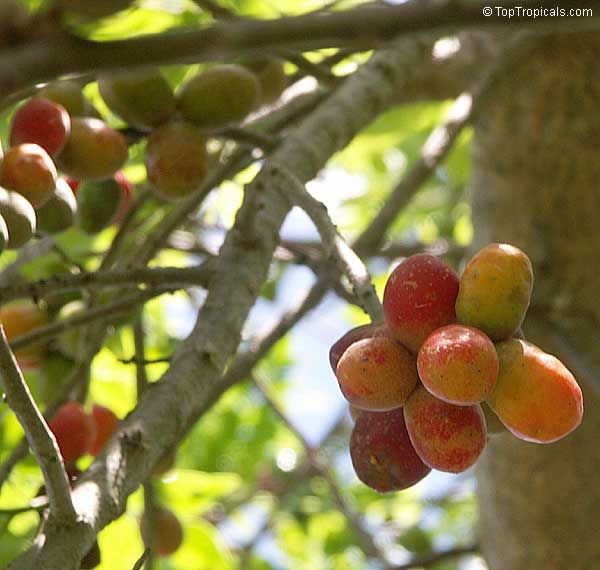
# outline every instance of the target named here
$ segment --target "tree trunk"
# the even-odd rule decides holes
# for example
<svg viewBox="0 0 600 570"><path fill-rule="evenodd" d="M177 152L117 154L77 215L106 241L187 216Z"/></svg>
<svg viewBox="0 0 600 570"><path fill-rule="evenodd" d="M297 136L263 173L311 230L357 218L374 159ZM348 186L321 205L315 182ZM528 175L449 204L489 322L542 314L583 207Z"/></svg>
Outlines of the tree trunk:
<svg viewBox="0 0 600 570"><path fill-rule="evenodd" d="M597 338L600 320L600 109L600 39L585 35L561 35L547 38L519 58L509 76L499 86L476 123L473 150L472 200L476 247L494 241L513 242L531 255L535 271L534 297L524 332L531 341L562 358L575 374L583 388L585 400L584 420L579 429L560 442L549 445L526 444L508 434L493 436L478 466L478 493L483 554L492 570L587 570L600 568L600 539L597 535L600 499L600 392L594 390L593 375L600 371L600 344Z"/></svg>

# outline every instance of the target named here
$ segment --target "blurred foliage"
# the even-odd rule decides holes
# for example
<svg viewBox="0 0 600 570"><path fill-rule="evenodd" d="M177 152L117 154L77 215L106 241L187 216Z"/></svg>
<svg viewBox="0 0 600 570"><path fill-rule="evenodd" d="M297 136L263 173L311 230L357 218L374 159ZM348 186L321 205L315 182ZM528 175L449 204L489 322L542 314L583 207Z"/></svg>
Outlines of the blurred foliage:
<svg viewBox="0 0 600 570"><path fill-rule="evenodd" d="M241 567L255 569L319 569L378 568L377 563L367 559L345 516L337 509L328 483L317 474L296 474L306 457L301 444L266 403L262 394L247 379L230 389L199 421L179 447L175 466L155 482L156 499L176 512L185 526L184 546L173 556L155 563L159 570L218 570ZM425 482L406 492L381 496L358 482L351 469L347 448L351 425L348 419L321 447L335 468L342 491L361 513L378 546L398 564L440 548L473 541L476 513L469 477ZM416 160L425 139L444 114L449 102L402 105L382 115L333 159L311 190L325 201L340 230L350 239L365 227L392 188ZM390 230L388 240L410 246L431 244L439 239L462 247L470 242L472 230L464 189L469 175L468 149L471 133L462 134L447 160L413 198ZM332 336L331 322L337 323L336 330L366 321L363 312L336 302L319 326L281 340L260 364L259 373L268 380L273 393L294 416L298 429L314 402L297 399L298 373L312 362L312 384L335 384L326 356ZM94 23L69 22L78 34L101 41L208 24L213 18L191 0L140 0L130 9ZM92 364L89 400L109 406L123 418L136 404L135 365L122 363L135 354L131 323L115 320L110 337ZM38 524L37 513L1 514L5 510L26 506L42 483L41 473L30 456L15 468L0 497L0 568L31 542ZM184 293L159 297L144 306L147 360L168 358L194 323L198 302ZM18 272L26 279L40 279L59 272L78 272L76 264L94 271L115 235L114 226L91 238L72 228L57 239L67 259L53 251L22 266ZM130 569L143 550L138 523L144 505L140 490L130 498L128 512L98 535L102 556L101 570ZM243 186L259 169L258 162L213 192L187 230L201 240L211 227L229 228L241 203ZM253 317L255 330L291 306L299 291L289 291L289 264L276 261L261 291L260 309ZM324 3L318 0L223 0L222 4L241 14L269 18L320 8ZM32 371L27 378L42 407L65 376L68 362L45 373ZM140 223L125 244L142 239L173 207L152 197L140 212ZM12 413L4 405L0 409L0 462L6 459L23 434ZM126 175L141 188L145 185L144 142L132 146ZM123 127L122 121L108 110L91 81L84 93L112 126ZM193 262L187 253L168 249L157 258L157 264L184 265ZM172 65L162 68L174 87L199 66ZM328 427L344 406L340 399L322 392L332 412L318 421ZM394 262L371 264L379 294ZM366 56L359 54L340 63L335 72L349 73ZM169 365L163 362L146 366L150 381L157 380ZM0 137L5 144L13 107L0 116ZM308 353L308 337L325 338L317 355ZM8 250L0 259L0 269L15 261L16 253ZM458 569L456 561L437 564L437 570ZM44 6L41 0L22 0L32 10ZM311 226L301 224L300 234L313 235ZM346 8L358 2L339 2L334 9ZM58 306L80 294L56 300ZM309 53L309 59L318 60L322 55Z"/></svg>

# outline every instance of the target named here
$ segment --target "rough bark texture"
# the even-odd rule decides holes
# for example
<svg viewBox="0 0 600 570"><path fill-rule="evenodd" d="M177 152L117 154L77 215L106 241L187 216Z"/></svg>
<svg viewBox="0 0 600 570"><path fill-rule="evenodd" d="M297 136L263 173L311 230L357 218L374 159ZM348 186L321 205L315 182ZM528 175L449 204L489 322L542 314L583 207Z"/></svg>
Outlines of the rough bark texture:
<svg viewBox="0 0 600 570"><path fill-rule="evenodd" d="M599 372L600 348L596 337L600 320L600 273L596 264L600 253L600 234L597 217L600 210L600 69L597 64L600 40L591 36L563 35L544 39L520 58L511 74L500 86L476 124L473 150L474 164L472 192L477 247L491 241L507 241L523 248L531 255L535 268L534 306L524 328L529 339L563 358L575 372ZM477 468L483 552L492 570L571 570L600 568L600 540L596 538L600 503L600 401L581 373L579 379L586 397L583 425L563 441L547 446L524 443L507 434L493 438ZM558 333L580 356L570 362L554 341Z"/></svg>

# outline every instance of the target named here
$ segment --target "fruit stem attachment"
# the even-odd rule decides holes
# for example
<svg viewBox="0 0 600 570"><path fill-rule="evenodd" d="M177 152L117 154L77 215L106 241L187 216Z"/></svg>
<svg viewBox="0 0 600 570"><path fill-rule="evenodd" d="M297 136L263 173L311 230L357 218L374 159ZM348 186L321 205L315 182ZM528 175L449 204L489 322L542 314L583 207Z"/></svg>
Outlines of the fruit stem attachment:
<svg viewBox="0 0 600 570"><path fill-rule="evenodd" d="M375 322L383 320L383 309L375 291L369 272L363 262L340 234L328 213L323 203L317 200L307 192L304 185L285 166L271 162L265 167L269 169L269 176L285 178L281 184L277 184L277 188L284 188L290 201L304 210L313 222L321 236L326 256L332 259L341 272L345 274L349 280L358 303L371 318Z"/></svg>

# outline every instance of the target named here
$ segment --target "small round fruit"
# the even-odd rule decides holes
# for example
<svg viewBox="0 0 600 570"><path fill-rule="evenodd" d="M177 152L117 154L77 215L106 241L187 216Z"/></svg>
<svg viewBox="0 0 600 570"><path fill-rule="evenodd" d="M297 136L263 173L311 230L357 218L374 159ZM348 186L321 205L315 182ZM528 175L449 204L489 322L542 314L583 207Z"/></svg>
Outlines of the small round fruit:
<svg viewBox="0 0 600 570"><path fill-rule="evenodd" d="M72 119L70 136L65 147L57 158L58 167L68 175L80 181L95 180L101 180L111 178L117 170L121 168L128 158L128 148L125 138L117 131L108 126L103 120L89 117L85 118L76 117Z"/></svg>
<svg viewBox="0 0 600 570"><path fill-rule="evenodd" d="M53 193L56 186L57 172L53 160L43 148L36 144L27 143L12 147L7 150L3 159L0 174L0 183L3 187L17 192L25 197L34 207L38 207L45 203Z"/></svg>
<svg viewBox="0 0 600 570"><path fill-rule="evenodd" d="M336 374L343 395L352 405L362 409L377 411L384 411L402 406L413 391L418 381L416 359L401 345L386 337L377 337L360 340L350 345L343 354L337 365Z"/></svg>
<svg viewBox="0 0 600 570"><path fill-rule="evenodd" d="M461 325L447 325L436 330L427 337L418 354L417 365L420 379L427 390L436 397L447 402L459 405L469 405L483 401L493 388L497 380L499 364L494 345L488 337L478 329Z"/></svg>
<svg viewBox="0 0 600 570"><path fill-rule="evenodd" d="M36 212L37 224L37 229L42 232L53 234L59 233L71 227L74 223L77 210L77 203L74 194L66 180L62 178L58 178L54 192L46 203L38 208Z"/></svg>
<svg viewBox="0 0 600 570"><path fill-rule="evenodd" d="M41 97L59 104L64 107L71 117L85 116L85 108L86 100L83 94L81 85L77 82L73 80L62 80L53 82L47 84L37 93L37 97Z"/></svg>
<svg viewBox="0 0 600 570"><path fill-rule="evenodd" d="M256 107L260 97L260 84L255 75L246 68L236 65L218 65L192 77L182 85L177 95L179 109L185 118L201 127L214 128L241 121Z"/></svg>
<svg viewBox="0 0 600 570"><path fill-rule="evenodd" d="M152 68L134 69L121 72L100 74L97 80L100 93L109 108L117 114L128 124L136 127L147 128L157 126L167 121L175 111L175 98L172 90L168 82L158 68Z"/></svg>
<svg viewBox="0 0 600 570"><path fill-rule="evenodd" d="M149 537L149 515L145 512L142 518L141 525L142 536L146 544L151 544L153 548L153 553L158 557L162 557L171 555L179 548L183 541L183 529L178 517L171 510L164 507L155 507L152 518L154 532Z"/></svg>
<svg viewBox="0 0 600 570"><path fill-rule="evenodd" d="M406 489L423 479L431 470L421 459L416 452L410 440L406 427L402 409L398 409L387 412L374 412L362 411L356 419L350 441L350 453L354 469L358 477L364 484L381 493Z"/></svg>
<svg viewBox="0 0 600 570"><path fill-rule="evenodd" d="M20 300L8 303L0 308L0 321L4 328L6 336L9 342L46 324L48 320L47 312L31 301ZM20 366L27 369L37 368L46 351L47 346L47 342L43 341L39 341L30 344L20 349L14 351L15 356Z"/></svg>
<svg viewBox="0 0 600 570"><path fill-rule="evenodd" d="M105 444L116 429L120 420L113 411L106 407L94 403L92 410L92 417L94 421L96 429L96 436L89 450L90 454L95 456L101 451Z"/></svg>
<svg viewBox="0 0 600 570"><path fill-rule="evenodd" d="M79 227L88 234L94 234L109 226L114 220L121 206L123 199L123 192L119 184L113 179L109 179L97 182L86 182L79 187L76 200L77 202L77 222Z"/></svg>
<svg viewBox="0 0 600 570"><path fill-rule="evenodd" d="M253 71L259 82L261 95L260 100L260 104L270 104L278 100L281 95L288 85L288 79L285 73L284 67L284 63L280 60L273 58L264 58L258 57L242 61L242 65Z"/></svg>
<svg viewBox="0 0 600 570"><path fill-rule="evenodd" d="M145 163L149 181L161 196L168 199L175 200L182 198L194 192L206 175L206 146L205 139L197 128L190 123L177 121L168 123L154 130L148 138L145 156Z"/></svg>
<svg viewBox="0 0 600 570"><path fill-rule="evenodd" d="M35 210L28 200L19 193L10 191L0 187L0 214L4 220L8 231L8 241L6 245L7 248L16 249L24 245L32 237L36 230L36 219Z"/></svg>
<svg viewBox="0 0 600 570"><path fill-rule="evenodd" d="M483 451L487 441L487 435L485 419L480 405L458 406L443 401L430 394L423 386L419 386L407 401L403 411L408 432L412 443L417 453L425 463L434 469L454 473L465 471L475 463Z"/></svg>
<svg viewBox="0 0 600 570"><path fill-rule="evenodd" d="M358 326L348 331L331 346L329 353L329 359L331 368L335 374L337 365L341 357L348 347L355 342L362 339L367 338L383 336L387 336L387 331L385 323L370 323L370 324Z"/></svg>
<svg viewBox="0 0 600 570"><path fill-rule="evenodd" d="M560 360L546 353L531 343L518 339L510 339L496 345L500 364L500 370L498 380L494 389L487 400L490 406L506 427L518 438L535 443L551 443L563 438L578 427L583 417L583 398L582 391L571 373Z"/></svg>
<svg viewBox="0 0 600 570"><path fill-rule="evenodd" d="M49 155L54 156L60 152L65 145L70 131L70 116L63 106L47 99L36 97L29 100L18 109L12 119L9 137L10 145L15 146L25 143L33 143L42 147Z"/></svg>
<svg viewBox="0 0 600 570"><path fill-rule="evenodd" d="M395 268L388 279L384 292L383 305L386 322L391 333L396 339L416 354L428 335L439 327L456 322L455 305L459 280L455 271L435 256L428 254L416 254L406 259Z"/></svg>
<svg viewBox="0 0 600 570"><path fill-rule="evenodd" d="M64 404L59 408L49 425L49 426L55 437L61 453L63 460L67 463L74 461L89 451L91 445L95 437L95 425L93 419L86 412L82 405L76 401L71 401Z"/></svg>
<svg viewBox="0 0 600 570"><path fill-rule="evenodd" d="M456 303L456 314L461 323L479 328L495 341L507 339L516 333L521 326L530 302L534 278L531 262L525 253L512 245L504 244L490 244L479 251L470 260L460 280L460 287Z"/></svg>

